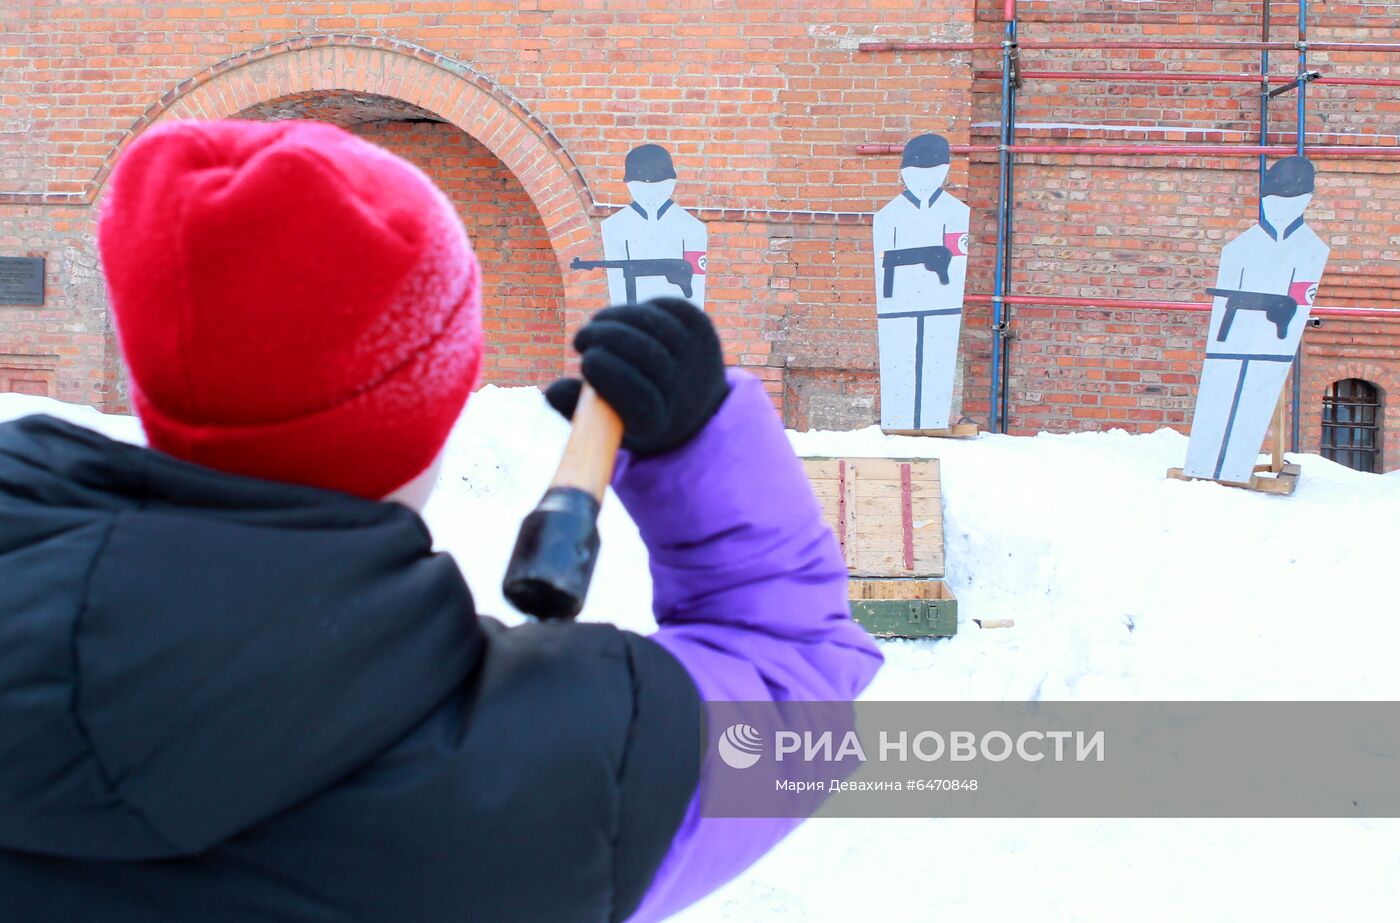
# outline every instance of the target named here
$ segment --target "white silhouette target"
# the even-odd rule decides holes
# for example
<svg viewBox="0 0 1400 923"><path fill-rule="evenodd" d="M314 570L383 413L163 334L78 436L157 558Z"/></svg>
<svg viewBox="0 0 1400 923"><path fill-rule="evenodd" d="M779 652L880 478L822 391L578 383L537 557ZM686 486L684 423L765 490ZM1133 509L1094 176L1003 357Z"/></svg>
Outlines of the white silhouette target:
<svg viewBox="0 0 1400 923"><path fill-rule="evenodd" d="M873 228L881 401L881 426L887 430L942 430L950 426L962 317L969 238L970 211L966 205L943 188L951 163L948 141L937 135L923 135L906 144L901 171L906 189L875 213Z"/></svg>
<svg viewBox="0 0 1400 923"><path fill-rule="evenodd" d="M638 302L664 296L685 298L703 309L705 305L705 283L707 271L707 230L704 224L671 199L676 183L676 175L669 152L657 145L649 144L635 148L626 156L624 179L633 201L602 222L604 260L574 259L572 267L579 270L604 270L607 274L610 300L613 304Z"/></svg>
<svg viewBox="0 0 1400 923"><path fill-rule="evenodd" d="M1275 408L1300 343L1329 255L1329 248L1306 223L1303 215L1314 194L1314 169L1308 160L1296 156L1279 161L1265 174L1260 220L1223 248L1215 286L1207 290L1214 300L1184 473L1188 476L1248 485Z"/></svg>

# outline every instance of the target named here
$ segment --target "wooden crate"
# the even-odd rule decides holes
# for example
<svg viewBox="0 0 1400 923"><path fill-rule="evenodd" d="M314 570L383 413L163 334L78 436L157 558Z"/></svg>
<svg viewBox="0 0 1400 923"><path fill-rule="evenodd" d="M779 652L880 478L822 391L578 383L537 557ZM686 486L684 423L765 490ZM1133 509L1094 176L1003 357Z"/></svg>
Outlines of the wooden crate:
<svg viewBox="0 0 1400 923"><path fill-rule="evenodd" d="M850 584L852 617L877 637L945 637L957 634L957 599L941 578L945 574L940 471L938 459L814 458L803 460L827 522L838 537L852 579Z"/></svg>
<svg viewBox="0 0 1400 923"><path fill-rule="evenodd" d="M855 579L850 582L852 617L875 637L951 637L957 634L957 599L942 580L881 579Z"/></svg>
<svg viewBox="0 0 1400 923"><path fill-rule="evenodd" d="M817 458L803 460L808 474L826 519L838 536L850 574L856 577L941 577L944 573L943 527L939 463L937 459Z"/></svg>

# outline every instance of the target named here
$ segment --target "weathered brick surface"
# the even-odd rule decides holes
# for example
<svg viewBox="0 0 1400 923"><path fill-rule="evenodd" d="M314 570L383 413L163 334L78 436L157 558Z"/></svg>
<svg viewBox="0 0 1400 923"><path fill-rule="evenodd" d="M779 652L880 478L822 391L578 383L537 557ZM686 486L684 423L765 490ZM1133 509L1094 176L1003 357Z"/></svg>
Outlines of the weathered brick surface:
<svg viewBox="0 0 1400 923"><path fill-rule="evenodd" d="M606 296L601 276L567 270L573 256L597 256L597 222L626 199L619 165L627 148L646 139L670 146L681 174L676 198L710 224L709 308L724 330L731 360L756 370L794 426L866 426L879 414L868 212L898 191L897 158L859 155L855 146L941 130L956 144L994 141L1000 102L996 52L860 54L856 45L869 40L1000 40L1000 1L828 5L788 0L659 5L646 0L369 2L94 3L28 0L0 5L0 252L49 257L49 300L43 309L0 308L0 384L118 408L126 401L93 246L92 224L112 162L129 139L164 117L335 117L420 163L453 196L488 262L489 381L539 384L566 366L566 338ZM1246 158L1100 159L1042 156L1018 158L1012 292L1200 301L1220 245L1251 220L1255 161ZM1200 313L1030 307L1016 310L1010 364L1011 430L1183 427L1188 423L1205 334ZM1026 71L1124 71L1115 81L1027 80L1021 96L1019 141L1256 142L1258 85L1133 81L1126 71L1257 73L1257 53L1108 51L1026 52ZM1327 160L1312 221L1334 246L1321 304L1400 307L1400 166ZM1021 39L1257 39L1261 3L1194 0L1021 0ZM1332 321L1306 338L1304 443L1316 445L1321 394L1332 377L1363 370L1390 395L1387 439L1400 438L1394 322ZM1313 142L1400 144L1400 92L1324 85L1311 86L1309 130ZM969 292L990 293L997 179L994 156L956 162L950 186L974 207ZM1311 40L1399 41L1400 0L1314 3ZM964 341L963 412L985 421L989 394L989 308L971 308ZM1332 74L1400 76L1398 55L1314 52L1309 63ZM1275 143L1291 143L1296 126L1291 95L1271 104ZM1274 39L1292 41L1295 3L1273 3ZM1272 73L1291 74L1296 56L1274 52ZM1400 447L1387 447L1387 464L1400 466Z"/></svg>
<svg viewBox="0 0 1400 923"><path fill-rule="evenodd" d="M393 151L426 171L457 207L481 262L484 284L486 355L482 374L487 381L502 385L546 385L562 373L564 366L563 286L547 233L519 181L481 144L452 126L434 122L379 121L353 126L356 133Z"/></svg>
<svg viewBox="0 0 1400 923"><path fill-rule="evenodd" d="M1015 294L1200 302L1213 279L1220 246L1250 224L1257 199L1257 159L1217 157L1082 157L1022 155L1016 168L1012 289ZM1133 431L1189 426L1205 333L1205 317L1193 312L1016 307L1009 358L1012 432L1120 427ZM1134 81L1136 73L1259 73L1259 53L1228 51L1100 51L1027 50L1022 55L1026 72L1115 72L1115 80L1026 79L1019 98L1018 143L1256 144L1259 137L1259 84ZM1308 221L1333 247L1319 305L1400 308L1400 161L1319 160L1319 188ZM1260 40L1261 3L1162 0L1095 2L1020 2L1020 41ZM1302 447L1318 446L1322 395L1352 353L1369 355L1379 387L1400 368L1391 339L1400 323L1333 321L1305 336ZM1315 84L1309 92L1309 143L1400 144L1400 90ZM1400 3L1314 4L1310 41L1400 41ZM988 413L990 345L988 308L967 341L967 409L979 417ZM1314 52L1308 66L1333 75L1395 77L1400 56L1350 52ZM977 238L995 235L995 158L977 155L972 168ZM984 77L975 83L972 139L995 143L1000 105L999 82ZM1297 136L1296 96L1289 94L1270 103L1270 143L1291 145ZM1292 42L1297 36L1296 3L1273 3L1271 40ZM1000 39L1002 4L984 0L978 4L978 40ZM1272 51L1270 73L1282 77L1296 72L1296 54ZM997 69L996 52L978 52L973 67L982 75ZM992 269L984 260L971 268L982 276L969 289L989 291ZM1387 412L1388 433L1400 429L1400 397ZM1393 450L1388 465L1400 467Z"/></svg>
<svg viewBox="0 0 1400 923"><path fill-rule="evenodd" d="M0 254L14 256L41 256L46 258L46 295L43 307L0 306L0 389L36 393L76 402L104 405L116 392L117 380L109 358L115 351L91 222L91 208L80 206L0 203Z"/></svg>
<svg viewBox="0 0 1400 923"><path fill-rule="evenodd" d="M1360 378L1371 382L1381 391L1382 417L1381 461L1383 470L1394 470L1400 467L1400 325L1347 318L1326 323L1308 338L1303 367L1303 392L1306 396L1299 422L1304 451L1317 451L1321 438L1322 397L1333 382L1351 378Z"/></svg>

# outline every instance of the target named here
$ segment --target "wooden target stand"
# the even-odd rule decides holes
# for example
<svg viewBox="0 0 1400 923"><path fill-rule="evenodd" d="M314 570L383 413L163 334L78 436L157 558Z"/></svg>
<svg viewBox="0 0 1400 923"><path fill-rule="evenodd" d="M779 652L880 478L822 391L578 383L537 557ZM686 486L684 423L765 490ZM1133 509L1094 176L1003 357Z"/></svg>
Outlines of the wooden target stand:
<svg viewBox="0 0 1400 923"><path fill-rule="evenodd" d="M958 423L948 428L942 429L881 429L885 435L964 439L976 437L981 432L977 423Z"/></svg>
<svg viewBox="0 0 1400 923"><path fill-rule="evenodd" d="M1168 478L1182 480L1207 480L1227 486L1251 490L1262 493L1281 495L1290 495L1295 491L1301 471L1299 464L1284 462L1284 434L1286 390L1280 396L1273 423L1273 436L1271 448L1271 460L1269 464L1255 466L1254 473L1248 483L1242 483L1186 476L1182 468L1170 468L1167 473Z"/></svg>

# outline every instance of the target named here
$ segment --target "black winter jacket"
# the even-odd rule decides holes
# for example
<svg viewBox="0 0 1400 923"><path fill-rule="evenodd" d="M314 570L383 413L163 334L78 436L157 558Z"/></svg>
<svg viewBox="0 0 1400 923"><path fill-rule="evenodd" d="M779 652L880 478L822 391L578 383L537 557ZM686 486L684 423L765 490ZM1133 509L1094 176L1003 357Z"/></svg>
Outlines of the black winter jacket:
<svg viewBox="0 0 1400 923"><path fill-rule="evenodd" d="M423 520L401 505L215 472L42 415L0 425L0 921L7 923L329 921L518 921L599 923L624 919L636 908L662 859L696 786L703 729L698 695L682 667L658 645L603 625L533 625L510 629L477 616L459 570L448 556L434 553Z"/></svg>

